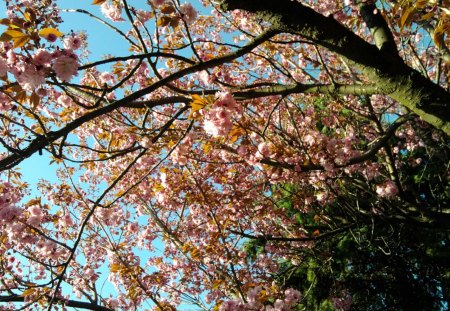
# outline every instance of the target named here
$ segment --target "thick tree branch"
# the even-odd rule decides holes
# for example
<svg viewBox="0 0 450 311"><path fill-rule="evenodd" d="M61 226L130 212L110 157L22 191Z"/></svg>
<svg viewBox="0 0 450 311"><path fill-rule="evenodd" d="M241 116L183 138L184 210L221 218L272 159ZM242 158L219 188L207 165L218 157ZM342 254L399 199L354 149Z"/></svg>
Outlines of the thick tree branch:
<svg viewBox="0 0 450 311"><path fill-rule="evenodd" d="M62 303L67 307L97 311L114 311L114 309L109 308L88 302L77 301L73 300L65 300L57 298L56 299L57 303ZM24 302L25 298L17 295L12 295L8 296L0 296L0 302L6 303L7 302Z"/></svg>
<svg viewBox="0 0 450 311"><path fill-rule="evenodd" d="M401 60L400 56L399 58L397 47L395 43L394 38L390 30L388 25L382 16L377 8L374 3L369 2L365 2L359 5L361 16L367 26L370 30L376 45L378 49L391 55L397 57Z"/></svg>
<svg viewBox="0 0 450 311"><path fill-rule="evenodd" d="M425 121L442 130L450 135L450 93L424 77L418 72L409 67L396 56L379 50L375 45L371 45L335 20L332 16L326 17L320 14L296 1L284 0L275 1L269 0L254 1L250 0L223 0L222 7L226 10L240 9L256 14L261 18L269 22L276 28L284 32L297 34L346 58L356 67L360 70L379 86L381 93L389 96L418 115Z"/></svg>
<svg viewBox="0 0 450 311"><path fill-rule="evenodd" d="M10 155L0 160L0 171L10 169L32 155L36 152L41 150L57 140L67 135L71 132L85 123L93 120L98 117L103 116L120 108L126 107L131 102L133 102L146 95L149 94L171 82L190 74L226 63L230 62L248 53L256 47L277 34L278 32L272 29L269 29L246 45L228 54L204 62L198 63L187 68L178 71L146 87L108 105L91 111L71 122L59 130L50 132L45 135L39 136L31 142L29 146L18 152L19 154ZM155 105L159 105L159 100Z"/></svg>

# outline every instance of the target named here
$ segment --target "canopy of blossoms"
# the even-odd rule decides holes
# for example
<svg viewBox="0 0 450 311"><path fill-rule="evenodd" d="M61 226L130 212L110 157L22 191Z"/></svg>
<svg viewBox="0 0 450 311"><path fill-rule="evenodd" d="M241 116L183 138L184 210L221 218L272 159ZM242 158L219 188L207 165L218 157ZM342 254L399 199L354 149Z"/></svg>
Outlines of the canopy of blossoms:
<svg viewBox="0 0 450 311"><path fill-rule="evenodd" d="M449 226L439 202L426 210L422 192L412 189L405 169L425 170L431 157L441 153L435 149L448 143L450 110L449 79L449 10L433 1L333 1L259 1L95 0L88 11L75 0L72 9L59 9L57 0L4 0L7 9L0 39L0 170L0 310L14 310L18 307L57 310L71 307L95 310L174 310L187 304L203 310L292 310L309 294L285 285L278 276L285 264L301 265L303 252L322 240L357 227L362 222L412 218L419 224ZM107 44L82 25L71 25L73 32L60 32L63 14L87 15L116 36L128 47L129 55L114 55L114 48L100 59L92 59L88 48L96 41ZM58 181L41 180L36 189L29 188L20 162L41 153L58 167ZM352 299L342 290L329 297L337 310L349 310ZM345 220L329 218L325 211L348 201L349 217ZM265 240L263 250L252 257L244 248L248 240ZM286 184L294 189L289 210L278 201ZM444 185L448 180L448 167L437 173Z"/></svg>

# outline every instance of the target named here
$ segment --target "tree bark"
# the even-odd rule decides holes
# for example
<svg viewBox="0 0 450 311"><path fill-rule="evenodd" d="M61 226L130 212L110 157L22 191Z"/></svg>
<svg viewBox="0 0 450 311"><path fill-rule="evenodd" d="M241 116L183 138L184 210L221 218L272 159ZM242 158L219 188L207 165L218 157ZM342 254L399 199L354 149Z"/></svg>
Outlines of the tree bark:
<svg viewBox="0 0 450 311"><path fill-rule="evenodd" d="M366 75L371 81L379 86L380 93L390 97L419 116L428 123L450 135L450 93L423 76L418 72L408 66L394 53L388 53L367 42L339 23L332 16L326 17L320 14L296 1L286 0L262 0L258 1L250 0L223 0L221 7L225 10L241 9L255 14L281 31L300 35L308 40L348 59L355 67Z"/></svg>

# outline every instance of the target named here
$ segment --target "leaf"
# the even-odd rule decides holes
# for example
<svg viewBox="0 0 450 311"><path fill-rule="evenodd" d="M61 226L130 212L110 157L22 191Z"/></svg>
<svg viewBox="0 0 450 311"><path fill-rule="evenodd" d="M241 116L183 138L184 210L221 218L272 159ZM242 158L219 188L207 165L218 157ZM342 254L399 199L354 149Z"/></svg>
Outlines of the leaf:
<svg viewBox="0 0 450 311"><path fill-rule="evenodd" d="M192 97L193 101L190 103L191 107L191 112L189 118L190 119L197 119L201 116L195 117L194 118L194 113L204 108L208 103L205 99L202 98L198 95L192 95Z"/></svg>
<svg viewBox="0 0 450 311"><path fill-rule="evenodd" d="M405 27L409 26L410 23L414 14L414 8L410 7L409 7L404 10L400 19L400 22L399 27L403 29Z"/></svg>
<svg viewBox="0 0 450 311"><path fill-rule="evenodd" d="M24 15L25 20L29 22L31 22L31 17L29 13L25 12Z"/></svg>
<svg viewBox="0 0 450 311"><path fill-rule="evenodd" d="M6 34L10 36L13 40L20 38L26 37L29 35L21 32L21 31L9 29L10 30L5 31Z"/></svg>
<svg viewBox="0 0 450 311"><path fill-rule="evenodd" d="M154 192L159 192L165 189L164 186L163 186L159 183L155 183L154 188L153 186Z"/></svg>
<svg viewBox="0 0 450 311"><path fill-rule="evenodd" d="M245 134L245 132L242 128L234 126L233 128L228 135L230 138L229 142L232 143L236 142L239 138Z"/></svg>
<svg viewBox="0 0 450 311"><path fill-rule="evenodd" d="M427 13L420 18L420 21L427 20L434 16L435 14L435 12L433 11L431 11Z"/></svg>
<svg viewBox="0 0 450 311"><path fill-rule="evenodd" d="M157 25L163 27L167 26L171 21L171 18L167 16L163 16L158 19Z"/></svg>
<svg viewBox="0 0 450 311"><path fill-rule="evenodd" d="M215 280L213 282L213 287L212 285L213 290L217 290L221 285L222 283L223 285L224 281L220 279Z"/></svg>
<svg viewBox="0 0 450 311"><path fill-rule="evenodd" d="M444 44L444 36L446 32L450 29L450 23L443 23L441 19L434 31L433 36L433 40L438 48L441 48Z"/></svg>
<svg viewBox="0 0 450 311"><path fill-rule="evenodd" d="M22 104L27 101L27 96L26 91L21 91L17 93L14 99L18 102Z"/></svg>
<svg viewBox="0 0 450 311"><path fill-rule="evenodd" d="M0 42L8 42L12 40L12 37L5 32L1 34L0 37Z"/></svg>
<svg viewBox="0 0 450 311"><path fill-rule="evenodd" d="M191 107L193 112L199 111L200 110L204 108L207 104L206 100L205 100L198 95L192 95L193 102L192 100L191 105Z"/></svg>
<svg viewBox="0 0 450 311"><path fill-rule="evenodd" d="M17 30L9 29L3 33L0 37L0 41L5 42L13 40L14 42L13 48L24 46L30 39L30 36L27 34Z"/></svg>
<svg viewBox="0 0 450 311"><path fill-rule="evenodd" d="M30 288L26 290L19 296L24 297L29 296L33 294L34 294L35 290L35 288Z"/></svg>
<svg viewBox="0 0 450 311"><path fill-rule="evenodd" d="M11 22L10 20L6 18L2 18L1 20L0 18L0 24L8 26Z"/></svg>
<svg viewBox="0 0 450 311"><path fill-rule="evenodd" d="M106 0L93 0L92 4L95 5L99 5L103 4Z"/></svg>
<svg viewBox="0 0 450 311"><path fill-rule="evenodd" d="M44 37L44 38L50 35L55 35L56 37L60 37L64 35L63 33L54 28L44 28L39 31L39 36Z"/></svg>
<svg viewBox="0 0 450 311"><path fill-rule="evenodd" d="M418 0L415 5L416 8L421 9L427 6L428 2L428 0Z"/></svg>
<svg viewBox="0 0 450 311"><path fill-rule="evenodd" d="M31 38L28 36L24 37L22 37L15 39L14 38L14 43L13 48L21 47L23 46L30 41Z"/></svg>
<svg viewBox="0 0 450 311"><path fill-rule="evenodd" d="M30 97L29 102L30 100L30 104L32 108L32 111L34 111L39 104L40 102L40 97L34 92L33 92Z"/></svg>
<svg viewBox="0 0 450 311"><path fill-rule="evenodd" d="M176 11L174 7L171 5L163 5L165 6L161 7L161 12L165 14L170 14L175 12Z"/></svg>

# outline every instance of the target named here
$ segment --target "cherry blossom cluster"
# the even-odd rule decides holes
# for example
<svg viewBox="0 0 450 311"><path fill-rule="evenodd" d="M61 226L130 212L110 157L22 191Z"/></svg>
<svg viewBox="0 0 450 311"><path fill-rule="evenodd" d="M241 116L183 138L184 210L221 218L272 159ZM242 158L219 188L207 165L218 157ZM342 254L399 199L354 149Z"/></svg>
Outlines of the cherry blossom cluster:
<svg viewBox="0 0 450 311"><path fill-rule="evenodd" d="M244 302L241 300L232 300L224 301L220 306L219 310L224 311L235 311L233 310L252 311L258 310L265 311L288 311L293 310L294 306L297 304L301 297L300 292L294 289L290 288L286 289L284 293L284 299L278 299L271 305L264 305L261 301L265 298L266 292L259 286L249 290L247 293L246 302Z"/></svg>
<svg viewBox="0 0 450 311"><path fill-rule="evenodd" d="M204 120L203 127L206 133L210 134L214 137L224 136L228 134L231 130L233 126L232 117L235 112L237 113L241 111L240 107L237 104L230 92L218 92L216 95L216 100L212 106L208 111L204 113Z"/></svg>
<svg viewBox="0 0 450 311"><path fill-rule="evenodd" d="M77 74L79 64L77 56L72 49L56 49L52 54L45 49L37 49L31 56L25 56L14 51L10 45L6 43L1 46L0 63L0 76L5 76L8 71L13 75L22 88L30 92L34 91L45 82L45 78L54 72L61 81L70 81L72 77ZM64 42L68 47L75 48L80 46L80 43L77 43L78 39L71 36Z"/></svg>
<svg viewBox="0 0 450 311"><path fill-rule="evenodd" d="M16 205L21 200L22 196L18 189L9 182L0 182L0 226L7 226L13 222L15 218L21 215L22 209Z"/></svg>

